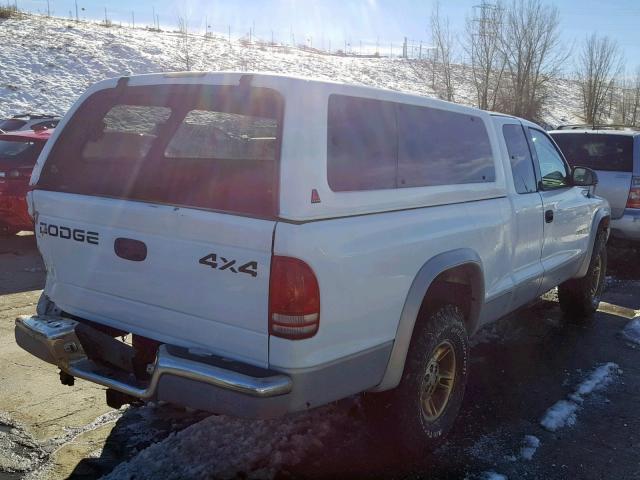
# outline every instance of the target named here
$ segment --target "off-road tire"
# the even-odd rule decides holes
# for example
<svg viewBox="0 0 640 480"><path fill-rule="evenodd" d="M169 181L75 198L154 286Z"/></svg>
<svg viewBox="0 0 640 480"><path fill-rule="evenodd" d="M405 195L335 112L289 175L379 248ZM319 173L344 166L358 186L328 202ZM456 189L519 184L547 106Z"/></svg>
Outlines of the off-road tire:
<svg viewBox="0 0 640 480"><path fill-rule="evenodd" d="M605 282L607 262L606 237L605 232L601 231L597 235L587 273L584 277L576 279L571 279L558 286L558 296L560 307L569 320L581 322L587 321L593 316L599 305Z"/></svg>
<svg viewBox="0 0 640 480"><path fill-rule="evenodd" d="M464 317L459 307L449 304L437 308L426 314L426 318L416 323L405 365L403 376L398 387L390 391L376 394L366 394L364 398L368 416L374 422L374 426L386 434L391 433L404 451L412 455L420 454L432 450L440 445L453 426L461 405L467 380L469 359L469 349L467 332L464 323ZM447 341L455 355L455 375L451 392L442 412L436 420L426 420L421 400L428 367L436 350Z"/></svg>

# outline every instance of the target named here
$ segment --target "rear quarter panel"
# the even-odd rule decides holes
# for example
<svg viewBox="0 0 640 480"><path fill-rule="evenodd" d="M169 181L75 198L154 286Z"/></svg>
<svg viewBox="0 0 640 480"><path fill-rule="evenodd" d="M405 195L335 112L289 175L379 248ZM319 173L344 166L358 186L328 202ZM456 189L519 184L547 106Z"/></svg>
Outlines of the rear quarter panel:
<svg viewBox="0 0 640 480"><path fill-rule="evenodd" d="M472 248L481 259L485 275L485 302L513 289L508 258L510 207L506 198L488 200L296 224L279 222L276 228L274 254L300 258L309 264L318 278L321 300L320 327L315 337L302 341L290 341L270 336L269 362L272 367L303 368L318 365L391 341L395 338L401 313L411 285L421 267L435 255L460 248Z"/></svg>

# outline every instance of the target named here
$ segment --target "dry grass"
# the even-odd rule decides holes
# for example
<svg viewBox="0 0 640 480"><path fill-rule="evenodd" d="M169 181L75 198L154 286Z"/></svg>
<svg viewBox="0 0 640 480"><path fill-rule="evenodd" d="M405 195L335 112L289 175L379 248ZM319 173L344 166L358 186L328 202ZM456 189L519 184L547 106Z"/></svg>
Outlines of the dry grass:
<svg viewBox="0 0 640 480"><path fill-rule="evenodd" d="M0 5L0 19L16 18L20 17L20 11L16 5L7 4L5 5Z"/></svg>

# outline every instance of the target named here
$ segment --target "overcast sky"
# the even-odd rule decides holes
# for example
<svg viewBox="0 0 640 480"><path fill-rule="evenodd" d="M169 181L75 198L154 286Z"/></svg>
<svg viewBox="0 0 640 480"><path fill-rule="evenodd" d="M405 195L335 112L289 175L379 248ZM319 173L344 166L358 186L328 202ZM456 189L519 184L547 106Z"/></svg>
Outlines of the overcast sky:
<svg viewBox="0 0 640 480"><path fill-rule="evenodd" d="M278 42L311 43L315 46L335 49L344 47L346 41L352 49L358 49L361 41L366 45L374 45L379 41L381 50L386 52L392 42L398 49L405 36L417 44L422 40L426 46L430 40L428 27L433 0L154 0L77 0L81 17L103 20L106 6L108 17L115 22L130 23L133 9L136 24L151 24L153 10L157 14L163 27L174 28L179 14L189 19L190 29L204 31L206 20L213 30L226 33L230 25L233 37L245 35L252 29L258 37L270 40L272 34ZM577 45L592 32L608 35L618 41L627 59L627 70L633 70L640 65L640 0L558 0L550 2L560 9L563 41L568 45ZM479 4L481 0L441 0L441 14L449 17L452 29L461 34L464 28L465 17L473 14L473 6ZM68 16L75 13L75 0L49 0L50 9L56 16ZM18 0L18 5L26 10L46 12L48 0Z"/></svg>

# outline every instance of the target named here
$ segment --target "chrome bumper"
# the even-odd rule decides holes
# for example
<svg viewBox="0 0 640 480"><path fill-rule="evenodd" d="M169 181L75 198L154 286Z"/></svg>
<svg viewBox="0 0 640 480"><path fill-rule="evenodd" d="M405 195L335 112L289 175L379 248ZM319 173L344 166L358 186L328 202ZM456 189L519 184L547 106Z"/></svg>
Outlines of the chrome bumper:
<svg viewBox="0 0 640 480"><path fill-rule="evenodd" d="M293 382L289 376L282 374L260 377L255 377L216 366L172 355L164 344L159 347L150 381L143 384L135 380L132 375L118 376L108 374L86 356L75 332L75 328L78 322L67 318L46 316L24 316L16 319L15 326L16 341L20 347L41 359L58 366L63 371L75 377L87 380L141 399L155 399L161 377L170 376L189 380L253 397L266 398L288 394L292 390Z"/></svg>

